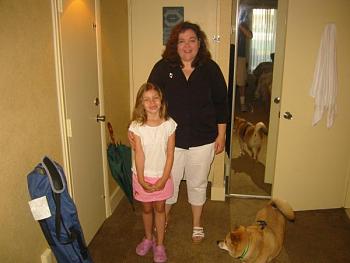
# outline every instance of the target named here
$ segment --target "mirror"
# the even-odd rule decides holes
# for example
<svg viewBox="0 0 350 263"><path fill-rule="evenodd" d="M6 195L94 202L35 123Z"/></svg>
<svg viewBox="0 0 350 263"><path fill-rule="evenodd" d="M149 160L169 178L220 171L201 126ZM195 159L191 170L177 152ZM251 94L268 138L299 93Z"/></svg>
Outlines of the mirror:
<svg viewBox="0 0 350 263"><path fill-rule="evenodd" d="M272 184L265 180L266 155L270 115L270 109L274 58L276 39L277 11L277 0L238 0L237 6L233 7L232 27L234 32L231 40L229 76L228 86L229 106L232 111L227 131L227 138L226 150L229 157L231 168L226 190L229 195L245 197L267 198L271 197Z"/></svg>

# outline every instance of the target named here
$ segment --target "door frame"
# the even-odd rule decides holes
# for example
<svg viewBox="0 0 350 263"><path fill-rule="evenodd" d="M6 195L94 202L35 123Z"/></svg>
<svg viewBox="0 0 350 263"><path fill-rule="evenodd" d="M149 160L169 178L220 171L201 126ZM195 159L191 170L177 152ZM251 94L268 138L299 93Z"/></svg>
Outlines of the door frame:
<svg viewBox="0 0 350 263"><path fill-rule="evenodd" d="M71 173L72 165L70 161L69 144L68 139L70 131L70 126L67 121L65 97L65 91L63 81L64 80L63 71L61 40L61 35L60 31L61 25L59 14L63 11L63 5L62 0L51 0L52 21L55 64L55 69L56 83L58 102L59 119L62 148L63 167L65 171L67 182L67 188L73 200L74 200L74 196ZM100 103L100 115L104 115L104 103L103 90L101 45L100 0L95 0L96 32L97 50L98 84L98 88ZM100 125L101 140L102 145L103 177L104 189L105 211L106 218L111 215L110 197L108 183L108 173L107 150L105 132L105 124L103 121Z"/></svg>
<svg viewBox="0 0 350 263"><path fill-rule="evenodd" d="M272 86L270 113L269 138L267 142L266 164L264 182L272 184L272 191L271 196L273 192L276 161L278 136L279 128L280 116L280 112L282 96L282 89L285 51L286 35L287 26L288 6L288 0L278 0L277 26L276 31L276 40L275 51L278 56L275 55ZM279 97L279 103L273 101Z"/></svg>

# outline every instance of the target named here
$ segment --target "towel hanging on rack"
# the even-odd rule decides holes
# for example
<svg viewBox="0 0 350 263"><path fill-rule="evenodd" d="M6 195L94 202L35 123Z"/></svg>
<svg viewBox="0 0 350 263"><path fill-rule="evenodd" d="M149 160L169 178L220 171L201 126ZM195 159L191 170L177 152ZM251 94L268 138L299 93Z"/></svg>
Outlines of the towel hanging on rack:
<svg viewBox="0 0 350 263"><path fill-rule="evenodd" d="M336 110L336 99L338 84L336 56L336 28L335 24L327 24L324 30L318 54L318 56L315 68L313 82L310 91L310 95L315 99L314 112L312 123L314 127L321 119L325 111L327 111L327 129L333 126Z"/></svg>

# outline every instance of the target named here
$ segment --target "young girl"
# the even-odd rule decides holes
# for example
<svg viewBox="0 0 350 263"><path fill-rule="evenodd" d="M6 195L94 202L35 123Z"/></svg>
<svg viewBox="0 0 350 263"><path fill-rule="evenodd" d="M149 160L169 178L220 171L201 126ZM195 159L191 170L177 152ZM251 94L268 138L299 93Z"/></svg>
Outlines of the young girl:
<svg viewBox="0 0 350 263"><path fill-rule="evenodd" d="M151 83L145 83L140 88L137 95L132 121L128 130L133 132L135 140L135 161L133 165L133 190L135 199L142 202L143 208L143 219L145 235L142 241L136 248L136 253L141 256L145 256L152 247L153 251L154 262L166 262L167 258L164 245L165 219L165 200L173 195L173 183L170 174L173 163L175 143L175 130L177 125L174 120L168 117L167 111L163 95L160 89ZM153 240L153 214L156 231L156 240Z"/></svg>

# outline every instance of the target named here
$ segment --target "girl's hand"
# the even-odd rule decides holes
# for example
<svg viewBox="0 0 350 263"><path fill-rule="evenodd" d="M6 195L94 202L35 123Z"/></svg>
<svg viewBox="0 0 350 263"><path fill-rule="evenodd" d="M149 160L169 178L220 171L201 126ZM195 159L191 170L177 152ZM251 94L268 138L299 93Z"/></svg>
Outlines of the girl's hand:
<svg viewBox="0 0 350 263"><path fill-rule="evenodd" d="M168 180L164 180L163 178L160 178L154 185L155 191L158 191L163 190L167 181Z"/></svg>
<svg viewBox="0 0 350 263"><path fill-rule="evenodd" d="M155 186L147 182L144 182L140 183L143 188L146 192L154 192L155 190Z"/></svg>
<svg viewBox="0 0 350 263"><path fill-rule="evenodd" d="M139 183L146 192L154 192L154 185L151 184L147 182L145 182L143 178L141 179L142 178L138 178L138 181Z"/></svg>

